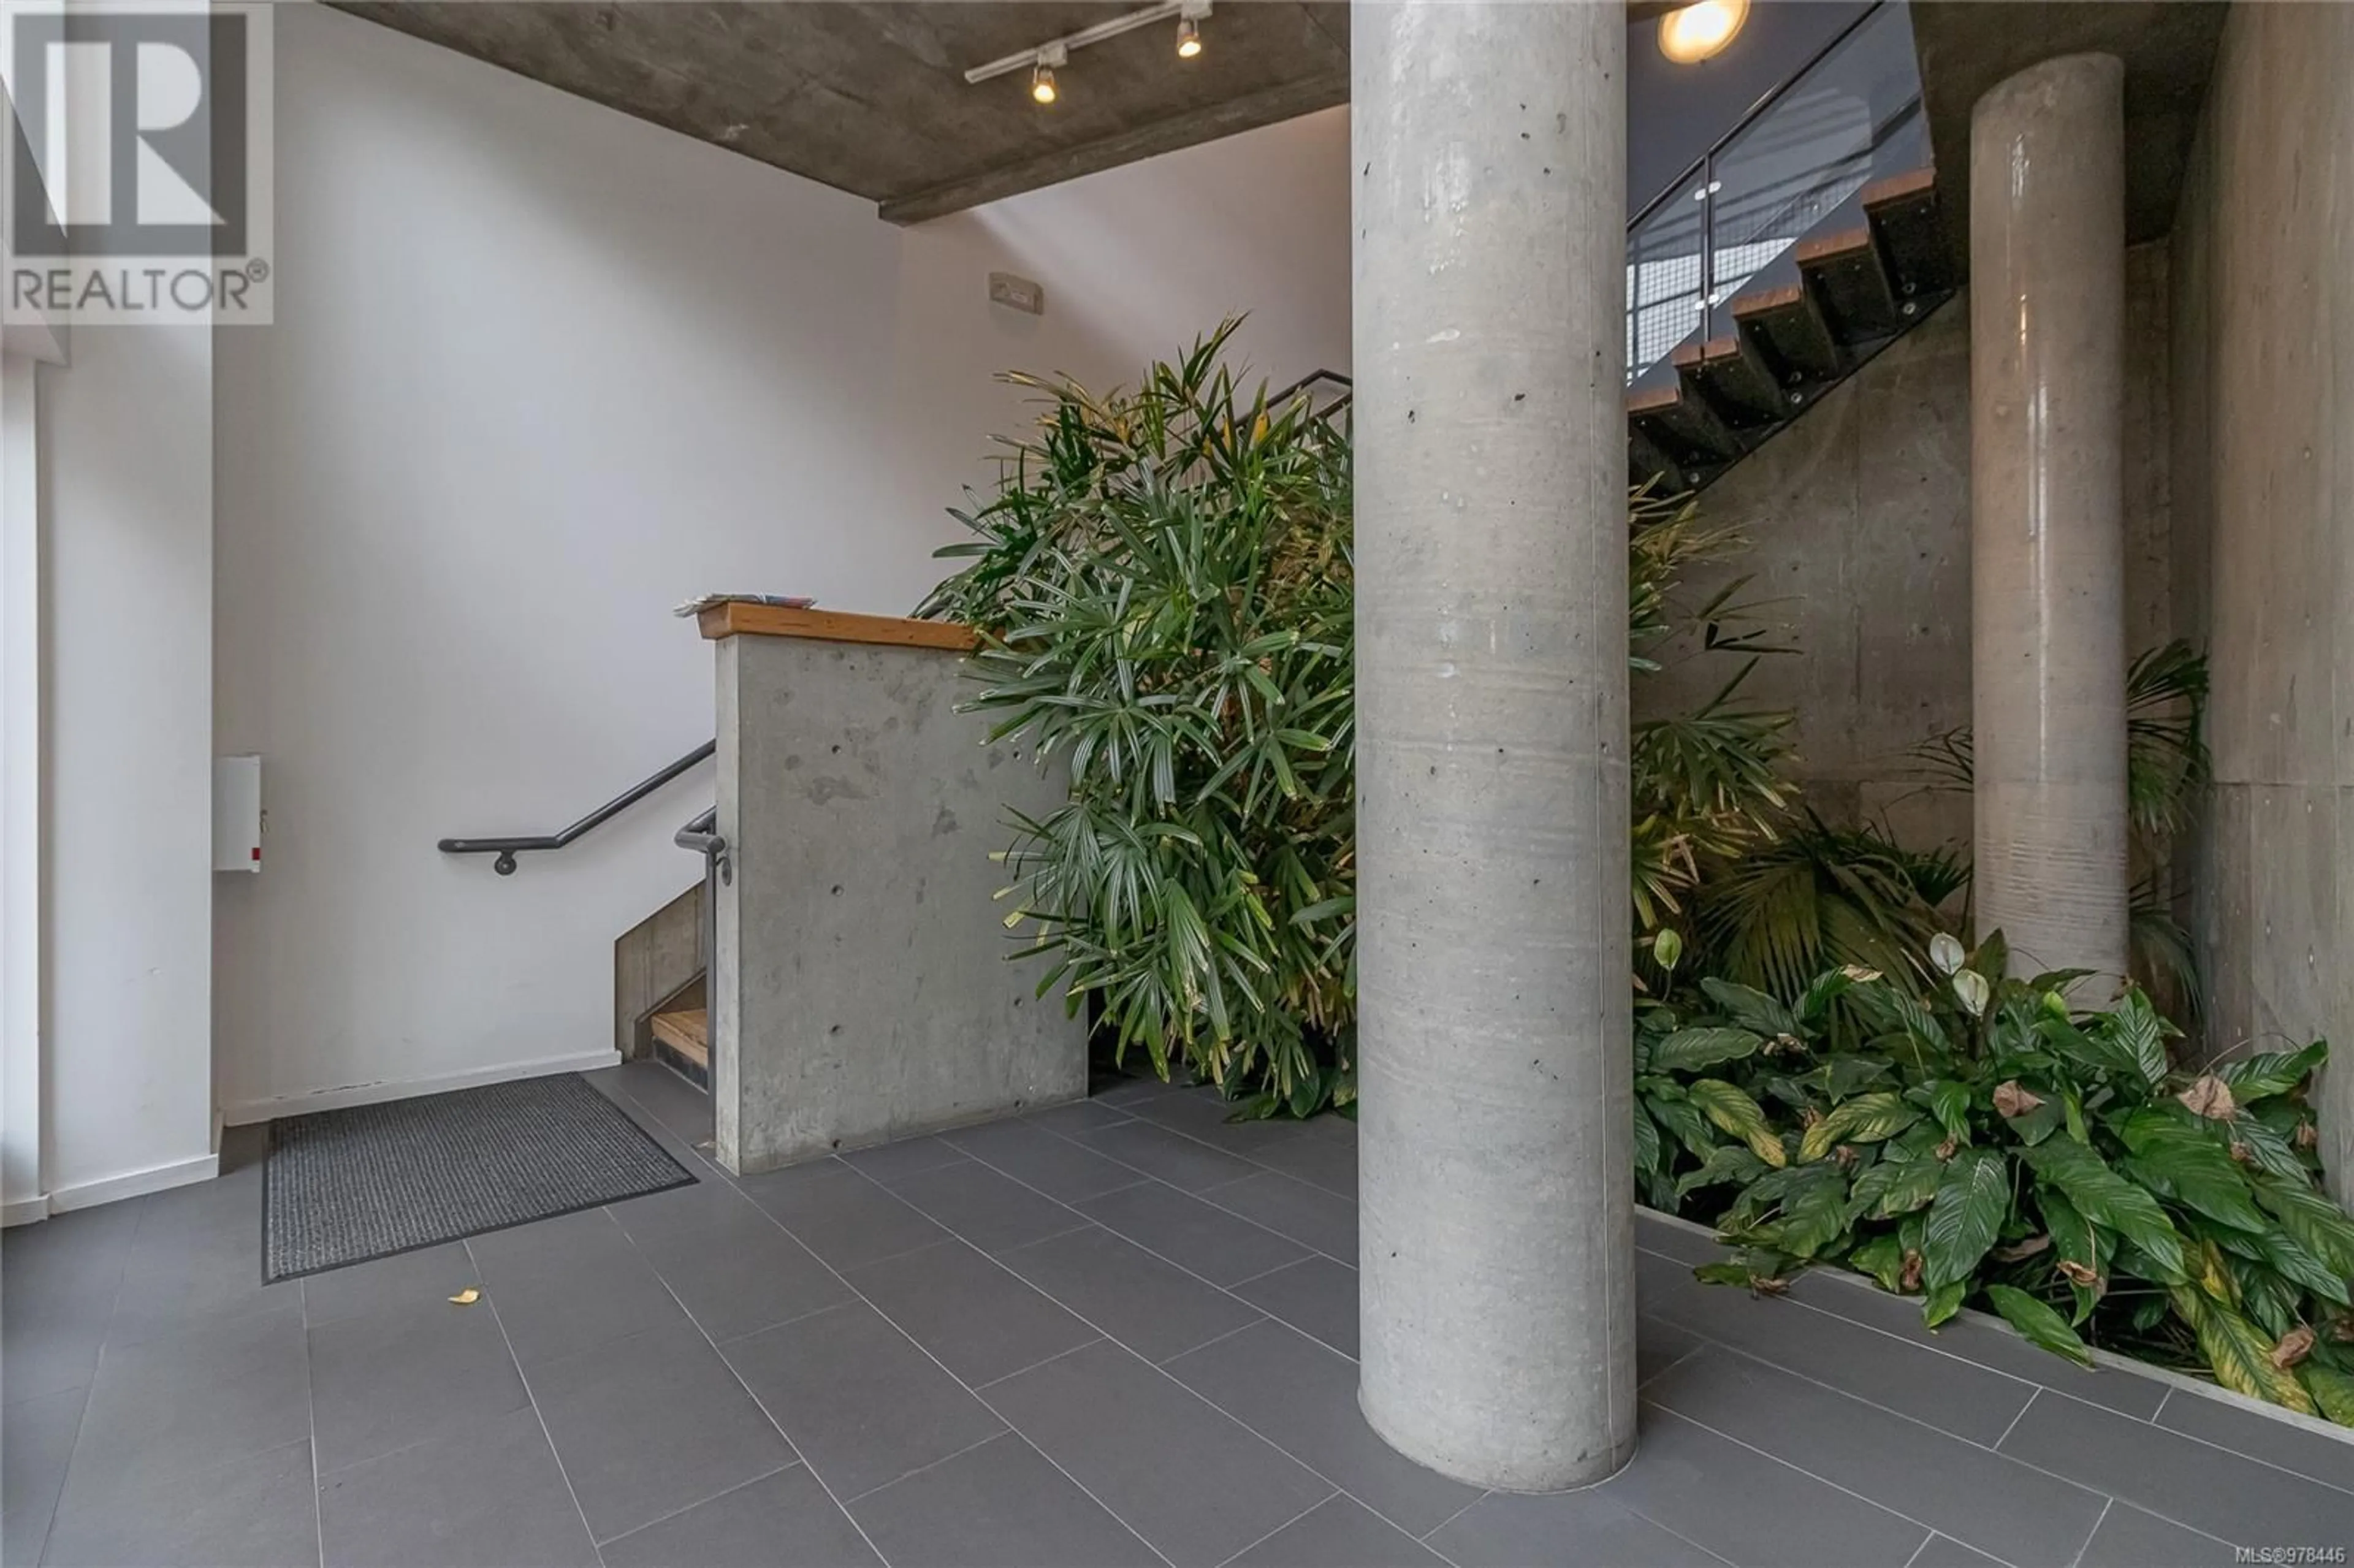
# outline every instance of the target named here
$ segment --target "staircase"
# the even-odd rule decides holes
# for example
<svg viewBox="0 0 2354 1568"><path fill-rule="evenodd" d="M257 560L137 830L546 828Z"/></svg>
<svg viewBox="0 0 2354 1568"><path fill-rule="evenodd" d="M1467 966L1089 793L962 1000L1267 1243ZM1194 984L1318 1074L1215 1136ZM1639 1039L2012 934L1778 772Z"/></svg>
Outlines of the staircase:
<svg viewBox="0 0 2354 1568"><path fill-rule="evenodd" d="M1702 490L1946 301L1957 286L1956 256L1940 206L1925 121L1917 62L1906 6L1882 0L1858 16L1806 64L1755 106L1684 174L1645 204L1628 225L1626 309L1629 480L1672 493ZM1322 369L1269 397L1270 404L1303 397L1320 417L1341 420L1351 414L1350 377Z"/></svg>
<svg viewBox="0 0 2354 1568"><path fill-rule="evenodd" d="M1938 208L1934 170L1925 167L1876 182L1861 190L1860 223L1811 236L1790 249L1797 279L1735 295L1727 312L1731 332L1682 344L1669 355L1673 380L1636 387L1628 397L1630 477L1672 492L1701 489L1797 417L1817 399L1951 296L1955 284Z"/></svg>
<svg viewBox="0 0 2354 1568"><path fill-rule="evenodd" d="M681 1006L654 1014L649 1021L657 1058L705 1089L709 1088L708 1015L706 1007L698 1005L690 1007Z"/></svg>

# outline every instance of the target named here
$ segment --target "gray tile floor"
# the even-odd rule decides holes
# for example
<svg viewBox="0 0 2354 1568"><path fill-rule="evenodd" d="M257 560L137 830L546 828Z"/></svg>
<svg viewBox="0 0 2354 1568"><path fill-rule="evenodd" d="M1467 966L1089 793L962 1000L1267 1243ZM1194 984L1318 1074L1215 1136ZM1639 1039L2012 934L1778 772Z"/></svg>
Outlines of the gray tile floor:
<svg viewBox="0 0 2354 1568"><path fill-rule="evenodd" d="M1693 1283L1686 1266L1712 1250L1705 1237L1648 1218L1641 1226L1643 1442L1634 1465L1606 1486L1556 1497L1486 1495L1410 1465L1369 1435L1354 1405L1354 1130L1347 1122L1233 1126L1204 1095L1131 1083L1087 1103L732 1183L698 1159L708 1102L658 1068L632 1066L596 1077L705 1178L699 1185L274 1287L259 1283L259 1168L249 1162L215 1182L8 1232L1 1255L6 1563L68 1564L1383 1564L2129 1565L2232 1563L2235 1548L2354 1545L2354 1446L2127 1372L2077 1372L1978 1320L1925 1334L1912 1306L1826 1276L1770 1302Z"/></svg>

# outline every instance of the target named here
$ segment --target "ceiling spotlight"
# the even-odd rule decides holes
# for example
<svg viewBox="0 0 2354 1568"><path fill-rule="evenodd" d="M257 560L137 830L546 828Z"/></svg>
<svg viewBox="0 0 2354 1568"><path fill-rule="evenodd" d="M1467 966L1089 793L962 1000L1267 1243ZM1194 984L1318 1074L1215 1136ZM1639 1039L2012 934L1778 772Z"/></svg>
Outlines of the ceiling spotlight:
<svg viewBox="0 0 2354 1568"><path fill-rule="evenodd" d="M1710 59L1728 47L1746 21L1751 0L1700 0L1668 14L1659 20L1659 45L1664 56L1674 63L1690 64Z"/></svg>
<svg viewBox="0 0 2354 1568"><path fill-rule="evenodd" d="M1193 59L1204 51L1199 25L1212 14L1212 0L1179 0L1176 7L1179 16L1176 51L1180 58Z"/></svg>
<svg viewBox="0 0 2354 1568"><path fill-rule="evenodd" d="M1067 48L1060 43L1044 46L1038 50L1033 70L1031 96L1040 105L1050 105L1056 101L1059 95L1055 73L1055 68L1067 63Z"/></svg>

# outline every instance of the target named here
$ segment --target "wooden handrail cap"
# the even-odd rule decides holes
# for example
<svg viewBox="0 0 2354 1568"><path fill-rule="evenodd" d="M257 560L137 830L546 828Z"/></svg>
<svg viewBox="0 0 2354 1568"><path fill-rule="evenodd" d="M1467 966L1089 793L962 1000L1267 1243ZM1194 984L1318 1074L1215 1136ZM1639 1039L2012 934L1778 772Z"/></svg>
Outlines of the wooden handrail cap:
<svg viewBox="0 0 2354 1568"><path fill-rule="evenodd" d="M971 628L955 623L734 601L707 606L697 617L702 637L714 641L737 635L770 636L879 645L938 649L956 652L969 652L978 645L978 635Z"/></svg>

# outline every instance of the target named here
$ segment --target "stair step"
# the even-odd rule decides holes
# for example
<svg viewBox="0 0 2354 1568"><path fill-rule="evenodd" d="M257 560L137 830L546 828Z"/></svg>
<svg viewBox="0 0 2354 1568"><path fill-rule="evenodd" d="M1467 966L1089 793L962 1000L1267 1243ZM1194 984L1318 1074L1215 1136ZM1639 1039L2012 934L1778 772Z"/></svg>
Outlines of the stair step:
<svg viewBox="0 0 2354 1568"><path fill-rule="evenodd" d="M1683 484L1696 488L1716 469L1738 458L1744 450L1740 439L1697 391L1681 384L1631 394L1626 403L1630 425L1682 471Z"/></svg>
<svg viewBox="0 0 2354 1568"><path fill-rule="evenodd" d="M707 1068L709 1056L708 1043L708 1016L706 1009L695 1008L654 1014L650 1022L652 1032L658 1041L698 1067Z"/></svg>
<svg viewBox="0 0 2354 1568"><path fill-rule="evenodd" d="M1792 284L1744 295L1734 300L1731 312L1737 326L1783 372L1786 384L1835 380L1842 371L1836 344L1827 323L1803 284Z"/></svg>
<svg viewBox="0 0 2354 1568"><path fill-rule="evenodd" d="M1797 265L1821 307L1834 335L1845 347L1893 334L1903 323L1896 297L1884 269L1871 228L1868 225L1804 241L1794 249Z"/></svg>
<svg viewBox="0 0 2354 1568"><path fill-rule="evenodd" d="M1738 334L1698 343L1688 343L1675 351L1672 361L1684 386L1697 391L1733 424L1744 428L1776 422L1786 416L1783 396L1774 374L1754 344Z"/></svg>
<svg viewBox="0 0 2354 1568"><path fill-rule="evenodd" d="M1936 196L1934 169L1924 168L1873 183L1863 190L1861 203L1893 283L1900 295L1909 299L1944 294L1952 287L1951 250L1946 240Z"/></svg>

